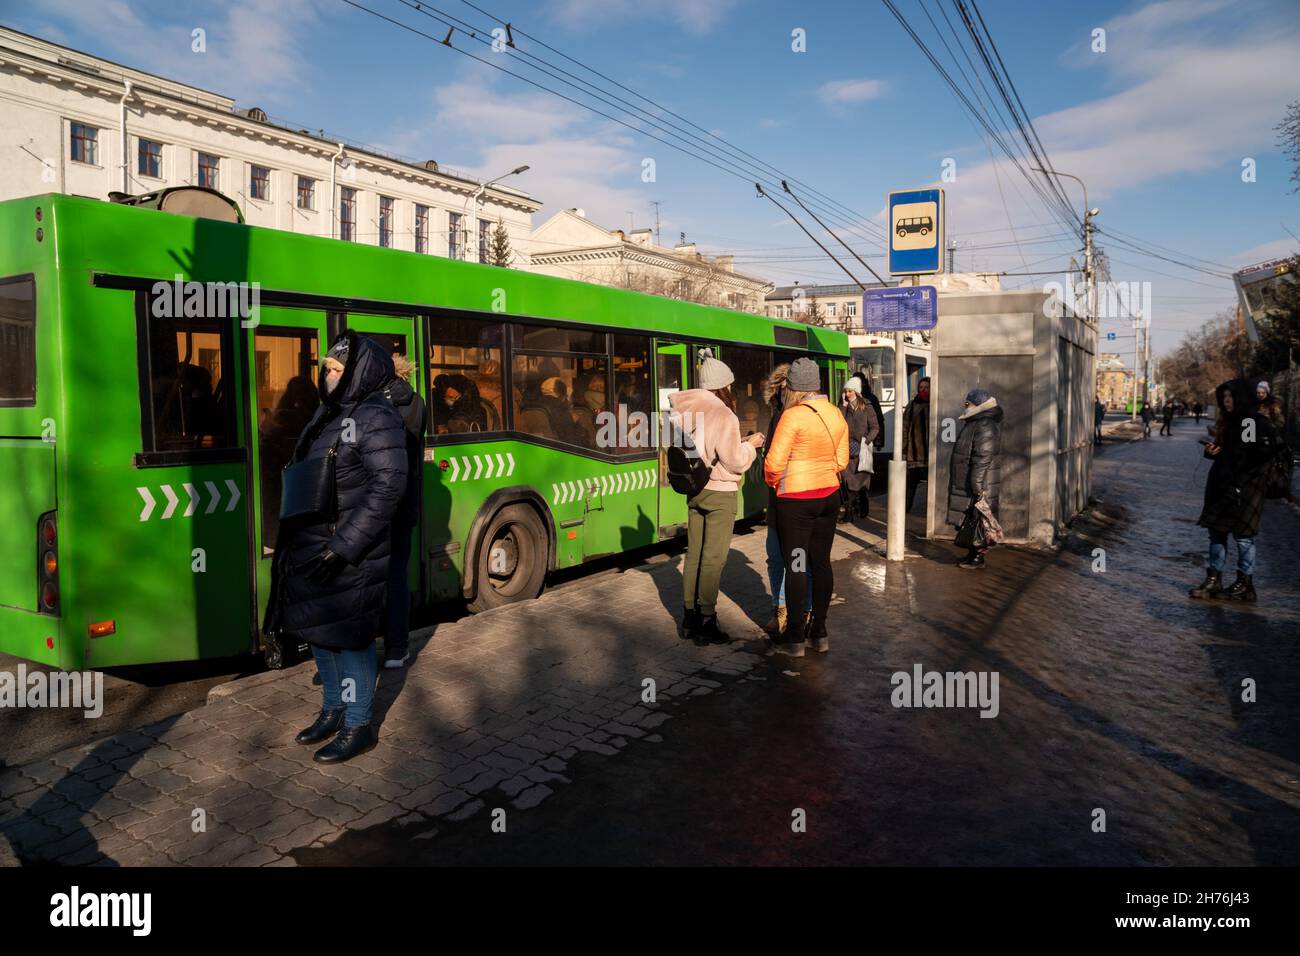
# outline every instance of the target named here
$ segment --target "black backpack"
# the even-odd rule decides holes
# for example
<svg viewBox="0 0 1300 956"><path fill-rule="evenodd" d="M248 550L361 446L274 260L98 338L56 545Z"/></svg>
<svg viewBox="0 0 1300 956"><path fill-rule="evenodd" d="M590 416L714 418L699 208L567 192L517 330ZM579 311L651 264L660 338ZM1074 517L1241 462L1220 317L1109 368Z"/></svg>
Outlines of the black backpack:
<svg viewBox="0 0 1300 956"><path fill-rule="evenodd" d="M712 466L705 463L702 457L689 455L686 449L678 445L672 445L667 451L667 471L669 484L672 489L685 496L689 501L702 492L710 479ZM714 465L719 460L715 454Z"/></svg>

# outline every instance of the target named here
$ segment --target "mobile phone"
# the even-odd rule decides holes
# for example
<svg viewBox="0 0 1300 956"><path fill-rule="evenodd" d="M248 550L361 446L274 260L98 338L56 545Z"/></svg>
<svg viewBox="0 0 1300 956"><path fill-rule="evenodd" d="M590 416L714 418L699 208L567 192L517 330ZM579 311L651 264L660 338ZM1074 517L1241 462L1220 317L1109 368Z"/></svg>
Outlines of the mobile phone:
<svg viewBox="0 0 1300 956"><path fill-rule="evenodd" d="M1197 439L1198 443L1204 446L1207 446L1212 443L1207 439Z"/></svg>

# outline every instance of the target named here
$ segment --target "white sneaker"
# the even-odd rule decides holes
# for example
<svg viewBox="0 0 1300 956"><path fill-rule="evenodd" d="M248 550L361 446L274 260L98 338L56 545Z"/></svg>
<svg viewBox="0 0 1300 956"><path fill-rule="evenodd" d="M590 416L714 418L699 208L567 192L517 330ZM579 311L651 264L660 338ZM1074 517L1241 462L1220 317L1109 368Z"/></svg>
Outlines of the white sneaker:
<svg viewBox="0 0 1300 956"><path fill-rule="evenodd" d="M385 669L401 669L406 665L409 659L409 651L406 651L400 659L394 659L386 658L383 665Z"/></svg>

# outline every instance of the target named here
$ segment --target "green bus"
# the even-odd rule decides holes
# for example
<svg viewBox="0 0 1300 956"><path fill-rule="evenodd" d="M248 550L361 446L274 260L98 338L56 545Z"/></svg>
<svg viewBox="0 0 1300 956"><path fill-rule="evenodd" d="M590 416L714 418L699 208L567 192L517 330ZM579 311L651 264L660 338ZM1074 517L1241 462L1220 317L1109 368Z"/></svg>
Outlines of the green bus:
<svg viewBox="0 0 1300 956"><path fill-rule="evenodd" d="M814 356L833 396L846 376L847 338L839 332L580 282L241 224L124 203L48 194L0 204L0 651L67 670L259 654L278 667L287 654L260 633L278 524L280 473L315 403L319 357L346 328L370 336L411 361L411 384L430 407L421 523L412 541L411 583L417 604L460 598L475 612L538 596L549 572L661 541L684 532L685 500L666 485L664 448L636 434L637 413L654 422L671 391L692 386L697 350L707 346L733 368L742 433L767 429L761 382L775 362ZM767 494L758 462L742 484L738 516L760 513Z"/></svg>

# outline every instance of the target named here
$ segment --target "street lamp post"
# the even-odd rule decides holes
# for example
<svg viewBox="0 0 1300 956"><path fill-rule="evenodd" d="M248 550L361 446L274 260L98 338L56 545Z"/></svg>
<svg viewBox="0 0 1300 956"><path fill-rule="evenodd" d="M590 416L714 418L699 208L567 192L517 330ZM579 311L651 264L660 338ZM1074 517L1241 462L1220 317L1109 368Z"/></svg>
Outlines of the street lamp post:
<svg viewBox="0 0 1300 956"><path fill-rule="evenodd" d="M472 195L472 199L468 197L463 208L462 219L466 216L471 201L473 202L474 212L472 230L464 245L463 257L468 259L468 242L469 238L477 239L479 227L478 207L481 197L490 186L510 176L517 175L530 170L530 165L522 165L487 182L482 183Z"/></svg>

